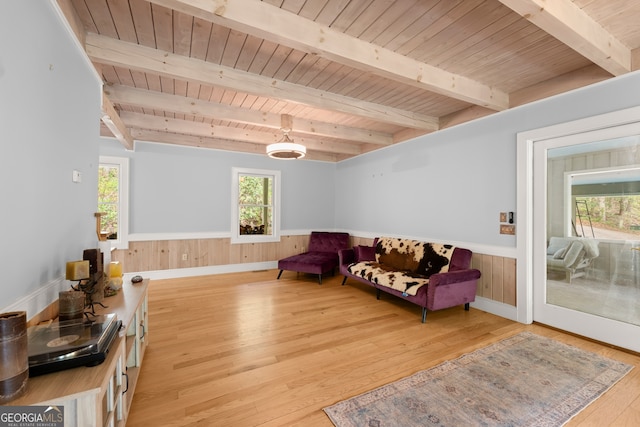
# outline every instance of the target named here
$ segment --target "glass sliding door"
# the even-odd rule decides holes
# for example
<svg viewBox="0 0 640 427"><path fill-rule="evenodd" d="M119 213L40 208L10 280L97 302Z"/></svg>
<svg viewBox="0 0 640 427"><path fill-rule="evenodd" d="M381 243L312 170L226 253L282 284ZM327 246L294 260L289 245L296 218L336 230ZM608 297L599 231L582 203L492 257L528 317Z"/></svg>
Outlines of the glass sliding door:
<svg viewBox="0 0 640 427"><path fill-rule="evenodd" d="M640 350L640 126L635 123L537 141L533 146L533 269L533 320L636 351Z"/></svg>

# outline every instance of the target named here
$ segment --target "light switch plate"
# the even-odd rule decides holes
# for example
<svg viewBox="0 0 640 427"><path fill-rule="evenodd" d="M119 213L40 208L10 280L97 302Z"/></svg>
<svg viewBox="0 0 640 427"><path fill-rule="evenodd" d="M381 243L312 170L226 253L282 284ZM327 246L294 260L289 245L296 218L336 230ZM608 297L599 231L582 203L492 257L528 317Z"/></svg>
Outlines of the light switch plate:
<svg viewBox="0 0 640 427"><path fill-rule="evenodd" d="M505 212L500 212L500 222L505 223L507 222L507 213Z"/></svg>

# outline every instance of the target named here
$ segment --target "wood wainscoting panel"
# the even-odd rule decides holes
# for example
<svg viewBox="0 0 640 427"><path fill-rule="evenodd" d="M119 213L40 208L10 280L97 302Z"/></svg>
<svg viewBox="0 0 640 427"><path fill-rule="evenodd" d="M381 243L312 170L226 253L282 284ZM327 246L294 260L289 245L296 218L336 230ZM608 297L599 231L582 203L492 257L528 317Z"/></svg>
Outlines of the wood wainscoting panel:
<svg viewBox="0 0 640 427"><path fill-rule="evenodd" d="M193 239L162 240L154 241L130 241L128 250L113 250L112 255L112 261L119 261L125 273L162 270L213 266L274 261L293 255L301 253L308 248L309 236L304 235L281 236L281 242L231 244L230 238Z"/></svg>
<svg viewBox="0 0 640 427"><path fill-rule="evenodd" d="M482 297L514 306L516 306L516 260L511 258L474 253L472 259L472 267L481 271L482 275L478 282L477 295Z"/></svg>

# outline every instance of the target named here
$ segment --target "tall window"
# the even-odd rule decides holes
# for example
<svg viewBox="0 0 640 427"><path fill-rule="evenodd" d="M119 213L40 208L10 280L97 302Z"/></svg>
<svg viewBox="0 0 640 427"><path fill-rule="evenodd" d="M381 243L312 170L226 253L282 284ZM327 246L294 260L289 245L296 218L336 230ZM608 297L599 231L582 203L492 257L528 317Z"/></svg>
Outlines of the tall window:
<svg viewBox="0 0 640 427"><path fill-rule="evenodd" d="M110 157L101 156L98 171L98 196L97 211L102 213L100 226L101 232L107 236L107 240L111 240L113 248L122 249L128 249L128 158Z"/></svg>
<svg viewBox="0 0 640 427"><path fill-rule="evenodd" d="M233 168L232 185L232 242L236 243L245 242L256 242L279 241L279 189L280 171L275 171Z"/></svg>

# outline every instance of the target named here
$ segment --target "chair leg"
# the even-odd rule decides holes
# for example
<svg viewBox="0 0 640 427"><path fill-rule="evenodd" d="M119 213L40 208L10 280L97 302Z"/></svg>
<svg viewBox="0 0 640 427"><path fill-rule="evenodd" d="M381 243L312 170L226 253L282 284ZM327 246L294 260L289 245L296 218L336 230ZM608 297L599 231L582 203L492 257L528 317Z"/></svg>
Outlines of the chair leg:
<svg viewBox="0 0 640 427"><path fill-rule="evenodd" d="M465 310L468 311L469 311L470 305L469 303L465 303Z"/></svg>
<svg viewBox="0 0 640 427"><path fill-rule="evenodd" d="M283 270L280 270L278 275L277 278L278 279L280 279L281 273L282 275Z"/></svg>
<svg viewBox="0 0 640 427"><path fill-rule="evenodd" d="M424 307L422 307L422 323L426 323L427 309Z"/></svg>
<svg viewBox="0 0 640 427"><path fill-rule="evenodd" d="M345 275L342 282L342 286L344 286L346 282L347 278Z"/></svg>

